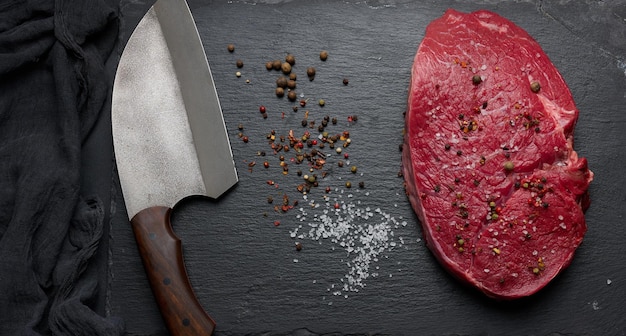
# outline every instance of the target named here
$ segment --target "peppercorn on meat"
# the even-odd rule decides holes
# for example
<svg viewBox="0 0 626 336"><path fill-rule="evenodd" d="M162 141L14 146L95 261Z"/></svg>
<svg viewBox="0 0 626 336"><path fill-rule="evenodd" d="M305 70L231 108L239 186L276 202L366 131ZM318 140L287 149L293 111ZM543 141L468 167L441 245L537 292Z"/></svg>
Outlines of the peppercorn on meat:
<svg viewBox="0 0 626 336"><path fill-rule="evenodd" d="M492 12L480 11L467 14L448 9L445 15L430 24L414 59L408 101L405 142L403 149L403 166L408 197L421 222L427 245L443 266L458 278L494 298L513 299L530 295L541 289L570 263L586 231L584 212L589 204L587 189L593 177L585 158L579 158L573 147L573 131L579 113L566 83L536 41L520 27Z"/></svg>

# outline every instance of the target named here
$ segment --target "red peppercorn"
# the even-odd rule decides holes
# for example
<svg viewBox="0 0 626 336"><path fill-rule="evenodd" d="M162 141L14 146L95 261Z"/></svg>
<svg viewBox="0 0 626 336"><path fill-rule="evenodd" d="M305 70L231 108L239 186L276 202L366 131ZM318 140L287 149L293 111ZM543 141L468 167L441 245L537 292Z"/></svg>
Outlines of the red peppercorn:
<svg viewBox="0 0 626 336"><path fill-rule="evenodd" d="M247 143L249 140L248 136L243 136L242 141L243 139L243 142Z"/></svg>
<svg viewBox="0 0 626 336"><path fill-rule="evenodd" d="M262 104L259 108L260 113L266 113L266 107L263 105Z"/></svg>

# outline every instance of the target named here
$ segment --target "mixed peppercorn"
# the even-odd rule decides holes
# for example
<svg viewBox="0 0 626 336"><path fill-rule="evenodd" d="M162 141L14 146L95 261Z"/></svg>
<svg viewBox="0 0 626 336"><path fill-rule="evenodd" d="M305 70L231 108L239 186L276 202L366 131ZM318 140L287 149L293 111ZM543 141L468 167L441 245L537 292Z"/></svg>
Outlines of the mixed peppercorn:
<svg viewBox="0 0 626 336"><path fill-rule="evenodd" d="M502 215L505 201L498 196L488 196L486 200L486 210L474 209L473 202L468 198L477 197L473 192L466 198L462 192L456 186L462 183L468 183L470 187L480 187L482 179L480 171L474 171L462 177L454 177L454 183L434 184L431 191L435 194L441 194L446 189L452 200L451 205L455 210L457 217L454 222L459 233L451 237L450 245L461 254L466 252L477 253L475 246L475 233L464 230L475 221L480 222L489 227L496 224L511 229L516 225L515 221ZM520 176L522 172L516 165L515 161L511 156L512 151L507 147L502 147L501 154L491 152L481 155L473 149L471 155L465 155L464 151L468 148L453 141L443 142L443 151L455 153L457 157L467 157L466 162L474 161L469 157L476 158L476 167L485 166L491 158L498 157L497 162L501 162L501 168L507 179L512 178L514 190L528 191L528 206L533 209L528 211L530 218L539 216L541 210L548 209L550 205L544 196L553 191L548 185L546 177L538 178L531 178ZM485 100L459 113L456 117L459 132L455 136L466 141L470 140L470 133L482 130L485 125L481 125L481 121L489 105L489 101ZM535 133L541 133L541 114L537 112L532 112L521 103L515 103L509 109L511 117L508 123L511 127L521 126L522 130L529 130ZM468 61L454 59L453 64L468 70L470 83L479 91L486 78L476 73L478 69L473 68ZM528 269L532 274L539 275L543 272L546 266L544 258L532 254L536 261L529 264ZM503 246L490 246L488 251L495 257L501 256ZM533 81L529 84L530 92L536 94L540 92L541 86L538 81ZM532 240L532 234L526 230L522 230L522 241L528 241ZM441 225L435 225L435 231L443 233ZM428 193L423 192L419 195L423 199L428 198ZM440 90L441 86L436 84L435 89ZM491 123L491 114L486 122ZM499 155L505 156L503 161ZM490 271L485 269L486 274ZM501 283L505 281L502 277ZM487 67L483 66L481 70Z"/></svg>
<svg viewBox="0 0 626 336"><path fill-rule="evenodd" d="M264 120L270 115L280 114L280 124L275 124L275 129L271 129L267 132L265 141L267 148L256 153L257 158L248 161L248 171L252 173L256 167L256 160L261 161L264 169L269 170L277 169L279 176L289 176L295 171L297 178L289 179L289 186L283 191L282 202L275 204L273 196L267 196L267 202L273 209L275 213L286 213L298 205L298 201L288 197L292 190L305 195L321 185L325 185L322 189L324 193L331 193L336 188L331 188L332 180L326 179L329 175L339 173L329 162L335 163L337 167L355 175L358 170L357 165L350 165L344 168L344 162L350 162L349 147L353 142L347 127L353 126L359 118L353 114L346 116L343 122L339 122L342 118L321 112L321 108L328 109L326 99L318 98L314 107L309 104L311 99L297 93L298 83L296 57L289 52L283 60L277 59L265 62L265 69L270 72L278 71L280 73L276 78L275 95L280 98L287 96L289 102L295 103L289 108L294 112L301 115L301 121L296 125L288 125L294 118L286 118L286 111L272 112L268 107L276 104L259 105L259 112ZM308 80L313 81L318 73L314 66L304 67ZM245 143L252 142L244 132L244 126L240 123L238 137ZM328 51L321 51L318 58L325 63L329 58ZM278 184L274 179L266 180L268 186L279 188ZM342 185L346 188L352 188L352 181L345 181ZM358 188L365 188L365 181L358 181ZM234 52L234 44L226 46L229 52ZM346 87L350 81L344 77L341 83ZM239 61L235 64L239 68L244 64ZM273 225L278 226L281 221L275 221ZM287 127L288 131L277 131ZM272 162L277 158L278 165ZM265 211L264 216L270 215Z"/></svg>

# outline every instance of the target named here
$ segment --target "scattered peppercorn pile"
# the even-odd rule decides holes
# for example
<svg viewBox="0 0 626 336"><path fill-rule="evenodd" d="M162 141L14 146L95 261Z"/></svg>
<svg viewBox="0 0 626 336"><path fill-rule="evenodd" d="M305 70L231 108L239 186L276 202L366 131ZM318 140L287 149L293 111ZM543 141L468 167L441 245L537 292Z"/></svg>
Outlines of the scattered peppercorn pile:
<svg viewBox="0 0 626 336"><path fill-rule="evenodd" d="M264 64L268 80L276 83L272 100L277 98L284 109L276 109L276 103L261 103L258 107L258 122L268 126L263 139L250 139L243 124L238 125L238 138L249 146L255 145L254 157L246 158L247 171L252 175L263 169L263 176L274 176L259 182L269 193L263 201L262 214L269 224L288 228L297 252L306 251L304 240L318 241L326 239L343 248L352 256L346 263L350 268L336 288L334 283L326 289L334 295L348 297L347 292L357 292L365 286L364 280L378 275L378 271L369 273L370 264L378 261L378 255L404 243L402 237L395 238L391 230L407 224L401 218L397 219L379 208L373 210L361 204L353 194L370 195L361 170L349 153L353 142L352 131L358 129L358 115L334 111L327 99L297 92L308 83L300 83L296 71L305 69L307 82L313 82L317 77L326 75L314 66L297 64L295 55L289 53L282 59L267 60ZM332 59L327 51L320 51L319 62L325 62ZM338 86L345 87L349 85L349 78L343 78ZM234 45L228 45L228 52L234 52ZM243 65L240 60L234 64L240 69ZM367 221L378 221L374 224L362 225ZM288 214L296 208L295 215ZM237 77L241 77L241 72L236 72ZM303 225L310 227L307 232Z"/></svg>

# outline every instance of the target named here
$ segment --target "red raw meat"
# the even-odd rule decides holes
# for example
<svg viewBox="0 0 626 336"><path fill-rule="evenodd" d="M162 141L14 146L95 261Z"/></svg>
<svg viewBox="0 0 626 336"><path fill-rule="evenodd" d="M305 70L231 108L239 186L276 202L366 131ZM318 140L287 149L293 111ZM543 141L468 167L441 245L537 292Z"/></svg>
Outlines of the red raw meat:
<svg viewBox="0 0 626 336"><path fill-rule="evenodd" d="M579 113L566 83L536 41L518 26L497 14L484 10L467 14L448 9L445 15L430 24L414 59L405 124L406 134L403 149L403 167L408 197L421 222L426 243L442 265L454 275L494 298L513 299L531 295L542 288L570 263L587 229L583 211L589 206L588 187L593 177L585 158L579 158L573 148L573 130Z"/></svg>

